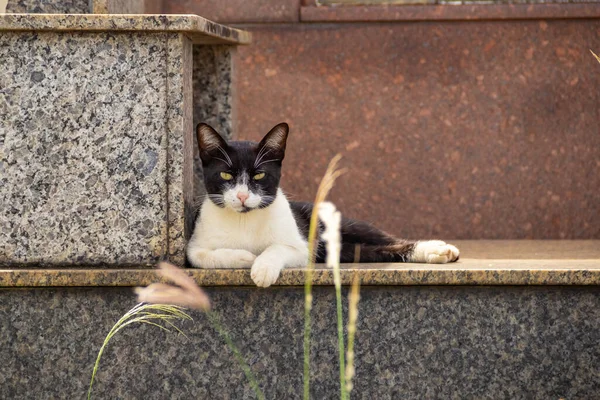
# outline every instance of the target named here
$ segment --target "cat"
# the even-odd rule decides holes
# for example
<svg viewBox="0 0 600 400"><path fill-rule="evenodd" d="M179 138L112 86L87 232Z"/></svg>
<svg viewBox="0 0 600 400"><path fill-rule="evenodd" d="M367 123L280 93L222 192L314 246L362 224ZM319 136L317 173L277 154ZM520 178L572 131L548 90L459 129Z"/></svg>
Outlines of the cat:
<svg viewBox="0 0 600 400"><path fill-rule="evenodd" d="M300 268L307 266L308 254L307 236L313 205L309 203L289 201L279 186L289 127L286 123L280 123L270 130L259 143L244 141L226 141L209 125L201 123L197 126L196 134L207 194L202 204L193 233L186 250L188 260L194 268L251 268L251 278L258 287L267 287L275 283L283 268ZM442 263L458 261L460 251L454 246L438 240L410 241L396 238L374 227L369 223L343 218L341 228L342 246L340 259L341 263L352 262L409 262ZM323 262L326 255L325 246L320 240L316 254L317 262Z"/></svg>

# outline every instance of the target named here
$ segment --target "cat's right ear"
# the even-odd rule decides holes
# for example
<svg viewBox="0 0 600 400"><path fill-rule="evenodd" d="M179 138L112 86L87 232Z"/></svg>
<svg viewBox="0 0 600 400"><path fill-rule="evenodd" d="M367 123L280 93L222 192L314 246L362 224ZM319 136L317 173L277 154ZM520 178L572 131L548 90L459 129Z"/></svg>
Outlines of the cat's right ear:
<svg viewBox="0 0 600 400"><path fill-rule="evenodd" d="M226 148L228 147L226 142L210 125L203 123L199 123L196 129L197 140L200 156L203 161L207 162L214 158L222 158Z"/></svg>

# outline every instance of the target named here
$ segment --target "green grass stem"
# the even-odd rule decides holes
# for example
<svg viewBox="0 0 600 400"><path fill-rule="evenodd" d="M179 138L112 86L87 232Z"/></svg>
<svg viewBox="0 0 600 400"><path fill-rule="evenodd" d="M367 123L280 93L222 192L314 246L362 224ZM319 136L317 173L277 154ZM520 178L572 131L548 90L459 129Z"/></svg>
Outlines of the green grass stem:
<svg viewBox="0 0 600 400"><path fill-rule="evenodd" d="M218 314L213 311L207 311L206 314L209 321L225 342L234 355L238 363L242 369L247 379L259 400L264 400L265 398L251 369L244 359L240 351L234 343L226 329L224 329L219 317Z"/></svg>
<svg viewBox="0 0 600 400"><path fill-rule="evenodd" d="M333 270L336 295L338 342L340 384L340 396L341 400L346 400L347 396L345 378L346 369L345 368L345 354L343 320L342 298L341 291L341 279L340 274L339 255L337 258L338 261Z"/></svg>

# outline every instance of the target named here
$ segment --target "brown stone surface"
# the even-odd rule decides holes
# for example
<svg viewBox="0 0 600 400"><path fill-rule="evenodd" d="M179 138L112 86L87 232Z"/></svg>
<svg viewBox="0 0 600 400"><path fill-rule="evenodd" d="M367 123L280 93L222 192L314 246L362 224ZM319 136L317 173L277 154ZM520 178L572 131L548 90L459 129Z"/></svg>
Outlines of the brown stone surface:
<svg viewBox="0 0 600 400"><path fill-rule="evenodd" d="M390 6L382 5L347 7L318 7L310 6L301 8L300 15L301 21L312 22L375 21L443 20L480 20L515 19L588 18L600 16L600 3L560 4L489 4L449 5L416 5Z"/></svg>
<svg viewBox="0 0 600 400"><path fill-rule="evenodd" d="M341 281L343 285L350 285L356 275L364 285L600 285L600 260L519 260L479 260L465 259L459 263L444 266L424 264L387 264L375 265L371 264L345 265L341 272ZM106 269L30 270L0 270L0 287L53 287L144 286L160 281L153 270L135 269ZM202 286L256 286L251 278L249 269L198 270L194 269L187 272ZM297 269L283 270L275 286L303 286L305 281L305 271ZM332 271L321 266L313 274L313 285L330 286L334 284Z"/></svg>
<svg viewBox="0 0 600 400"><path fill-rule="evenodd" d="M346 264L342 266L341 277L344 285L350 285L355 275L359 277L362 285L600 285L600 241L456 241L456 245L461 249L461 261L449 264L420 264L408 263L378 264ZM0 287L100 286L144 286L159 280L155 269L28 269L0 270ZM188 273L202 286L254 286L248 269L187 269ZM304 284L305 272L300 269L288 269L283 271L275 286L299 286ZM318 264L313 277L314 285L333 285L332 270Z"/></svg>
<svg viewBox="0 0 600 400"><path fill-rule="evenodd" d="M291 129L282 185L292 199L311 200L329 159L339 152L344 155L343 164L350 171L338 181L330 197L347 216L370 221L396 235L411 238L477 239L558 238L600 238L600 130L599 105L600 67L588 49L600 49L600 19L536 21L391 23L387 24L302 24L252 28L254 45L238 48L235 71L238 84L237 138L257 140L279 121L289 121Z"/></svg>
<svg viewBox="0 0 600 400"><path fill-rule="evenodd" d="M600 241L596 240L460 240L451 242L461 250L461 258L488 260L490 259L507 260L562 260L569 259L592 260L600 260Z"/></svg>
<svg viewBox="0 0 600 400"><path fill-rule="evenodd" d="M299 20L299 16L300 0L262 0L258 1L240 0L183 0L179 1L163 1L162 12L170 14L196 14L218 22L235 22L239 23L262 22L295 22Z"/></svg>

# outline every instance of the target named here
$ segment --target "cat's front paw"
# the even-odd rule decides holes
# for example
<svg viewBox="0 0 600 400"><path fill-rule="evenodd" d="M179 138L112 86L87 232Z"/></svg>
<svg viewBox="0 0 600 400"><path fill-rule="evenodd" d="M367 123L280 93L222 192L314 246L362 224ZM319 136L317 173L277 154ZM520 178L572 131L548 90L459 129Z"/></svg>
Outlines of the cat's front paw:
<svg viewBox="0 0 600 400"><path fill-rule="evenodd" d="M273 260L267 257L258 257L252 266L251 271L251 277L257 286L262 287L268 287L276 282L282 268L276 260Z"/></svg>
<svg viewBox="0 0 600 400"><path fill-rule="evenodd" d="M199 268L229 268L233 269L240 268L250 268L256 258L254 254L248 251L241 249L219 249L215 250L205 249L195 249L188 252L188 258L192 266Z"/></svg>
<svg viewBox="0 0 600 400"><path fill-rule="evenodd" d="M412 259L413 262L420 262L440 264L457 261L460 254L459 250L454 246L438 240L427 241L417 242L414 249Z"/></svg>

